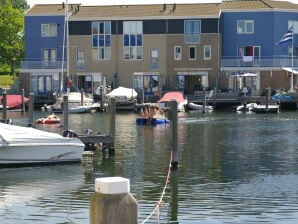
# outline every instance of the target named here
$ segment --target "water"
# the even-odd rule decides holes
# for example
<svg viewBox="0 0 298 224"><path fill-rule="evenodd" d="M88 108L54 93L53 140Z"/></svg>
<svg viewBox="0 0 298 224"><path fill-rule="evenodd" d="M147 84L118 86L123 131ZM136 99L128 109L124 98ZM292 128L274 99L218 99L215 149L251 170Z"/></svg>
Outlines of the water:
<svg viewBox="0 0 298 224"><path fill-rule="evenodd" d="M179 113L179 170L171 173L170 181L164 195L159 218L155 213L147 223L203 224L232 223L284 223L288 224L297 223L298 217L298 158L297 147L298 119L297 112L283 112L279 114L237 114L232 111L204 114L194 111L187 113ZM94 191L94 181L96 177L119 176L131 179L131 192L138 202L139 223L145 220L153 210L160 198L165 185L170 159L170 125L160 125L155 127L139 126L135 124L136 113L116 113L116 155L112 158L99 154L98 158L90 164L86 165L79 164L29 168L0 169L0 224L47 223L89 223L89 200ZM71 114L69 124L72 129L82 131L89 128L107 133L107 113L83 114ZM20 114L9 114L9 117L15 117L16 123L26 124L27 118L19 118ZM57 131L57 127L46 126L48 130ZM37 113L36 118L42 115Z"/></svg>

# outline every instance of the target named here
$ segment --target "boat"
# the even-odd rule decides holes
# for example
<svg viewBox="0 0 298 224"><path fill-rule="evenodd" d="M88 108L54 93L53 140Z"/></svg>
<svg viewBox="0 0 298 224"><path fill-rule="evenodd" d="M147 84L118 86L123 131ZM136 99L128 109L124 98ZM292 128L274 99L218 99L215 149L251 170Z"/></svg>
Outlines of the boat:
<svg viewBox="0 0 298 224"><path fill-rule="evenodd" d="M236 111L241 112L245 112L254 110L252 109L257 106L257 103L249 103L247 104L245 103L241 105L236 107Z"/></svg>
<svg viewBox="0 0 298 224"><path fill-rule="evenodd" d="M22 105L22 95L14 94L7 94L6 97L6 108L10 110L16 109L20 109ZM3 96L0 96L0 108L2 111L3 107ZM24 103L28 103L29 102L29 98L24 97L23 100Z"/></svg>
<svg viewBox="0 0 298 224"><path fill-rule="evenodd" d="M158 107L164 110L167 110L169 102L173 100L176 100L178 104L178 112L184 112L185 110L185 108L188 102L186 98L184 96L182 92L176 91L170 91L172 92L167 92L163 94L163 95L157 102Z"/></svg>
<svg viewBox="0 0 298 224"><path fill-rule="evenodd" d="M134 109L135 105L136 105L137 93L134 89L120 86L119 87L113 90L107 94L106 95L107 100L114 98L116 102L116 109Z"/></svg>
<svg viewBox="0 0 298 224"><path fill-rule="evenodd" d="M214 109L214 107L210 105L205 105L205 108L204 105L200 104L198 104L190 102L190 103L187 104L190 109L194 110L198 110L204 112L212 112Z"/></svg>
<svg viewBox="0 0 298 224"><path fill-rule="evenodd" d="M74 137L72 138L64 137L60 134L48 132L29 127L24 127L0 123L0 167L20 166L43 165L66 163L80 162L81 160L85 145L79 138Z"/></svg>
<svg viewBox="0 0 298 224"><path fill-rule="evenodd" d="M40 118L36 120L35 121L36 124L59 124L61 123L61 119L56 115L54 114L50 114L52 115L48 115L47 117Z"/></svg>
<svg viewBox="0 0 298 224"><path fill-rule="evenodd" d="M251 111L252 111L256 113L279 113L280 109L280 106L278 105L258 105L260 104L256 105L257 106L253 107Z"/></svg>
<svg viewBox="0 0 298 224"><path fill-rule="evenodd" d="M166 124L171 122L167 119L165 118L151 118L149 122L148 118L139 117L137 118L136 119L136 123L140 125L151 125Z"/></svg>

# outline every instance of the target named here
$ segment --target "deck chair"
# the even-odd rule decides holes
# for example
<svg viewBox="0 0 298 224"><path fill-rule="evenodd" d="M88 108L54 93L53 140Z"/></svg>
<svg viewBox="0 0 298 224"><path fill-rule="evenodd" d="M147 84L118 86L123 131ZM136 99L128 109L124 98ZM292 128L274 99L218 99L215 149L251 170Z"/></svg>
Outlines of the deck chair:
<svg viewBox="0 0 298 224"><path fill-rule="evenodd" d="M214 96L214 90L213 89L209 91L210 92L205 95L206 100L211 100Z"/></svg>

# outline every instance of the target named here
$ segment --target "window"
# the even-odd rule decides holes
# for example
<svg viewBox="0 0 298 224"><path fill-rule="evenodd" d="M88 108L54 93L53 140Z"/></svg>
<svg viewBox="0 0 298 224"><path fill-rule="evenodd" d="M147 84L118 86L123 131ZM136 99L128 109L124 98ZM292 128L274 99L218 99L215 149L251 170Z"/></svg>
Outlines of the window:
<svg viewBox="0 0 298 224"><path fill-rule="evenodd" d="M85 68L85 51L83 50L78 50L77 53L77 69L80 70L84 70Z"/></svg>
<svg viewBox="0 0 298 224"><path fill-rule="evenodd" d="M200 42L201 26L201 21L199 20L186 20L184 24L184 28L185 42L188 43L198 43Z"/></svg>
<svg viewBox="0 0 298 224"><path fill-rule="evenodd" d="M100 60L110 60L111 58L111 22L109 21L103 21L99 22L92 22L92 56L93 60L97 61Z"/></svg>
<svg viewBox="0 0 298 224"><path fill-rule="evenodd" d="M57 36L57 24L41 24L41 33L42 37L53 37Z"/></svg>
<svg viewBox="0 0 298 224"><path fill-rule="evenodd" d="M196 60L196 47L194 46L190 46L189 49L189 60Z"/></svg>
<svg viewBox="0 0 298 224"><path fill-rule="evenodd" d="M182 59L182 55L181 46L174 46L174 60L181 60Z"/></svg>
<svg viewBox="0 0 298 224"><path fill-rule="evenodd" d="M54 68L56 64L56 49L43 49L43 66L46 67L52 67Z"/></svg>
<svg viewBox="0 0 298 224"><path fill-rule="evenodd" d="M204 45L204 60L211 60L211 46L209 45Z"/></svg>
<svg viewBox="0 0 298 224"><path fill-rule="evenodd" d="M143 25L142 21L124 21L123 24L123 58L126 60L139 60L143 58Z"/></svg>
<svg viewBox="0 0 298 224"><path fill-rule="evenodd" d="M237 23L237 33L240 34L250 34L254 33L254 21L252 20L238 20Z"/></svg>

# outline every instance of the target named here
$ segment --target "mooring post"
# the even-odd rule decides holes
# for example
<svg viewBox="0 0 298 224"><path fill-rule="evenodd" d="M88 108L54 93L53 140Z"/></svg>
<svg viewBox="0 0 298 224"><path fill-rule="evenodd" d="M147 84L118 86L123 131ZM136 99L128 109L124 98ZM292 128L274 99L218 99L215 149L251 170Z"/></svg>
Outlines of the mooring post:
<svg viewBox="0 0 298 224"><path fill-rule="evenodd" d="M203 113L205 113L206 103L206 90L204 86L203 91Z"/></svg>
<svg viewBox="0 0 298 224"><path fill-rule="evenodd" d="M109 146L109 152L114 153L113 150L115 150L115 128L116 110L116 100L115 98L111 98L109 102L109 123L108 128L109 126L109 130L108 132L110 136L112 136L113 141Z"/></svg>
<svg viewBox="0 0 298 224"><path fill-rule="evenodd" d="M103 178L95 178L95 192L91 197L89 205L89 212L90 224L138 224L138 219L137 202L134 197L130 193L130 183L129 179L124 178L120 177L107 177Z"/></svg>
<svg viewBox="0 0 298 224"><path fill-rule="evenodd" d="M170 104L171 116L171 123L172 141L172 159L171 163L172 169L177 169L178 167L178 104L176 100L171 100Z"/></svg>
<svg viewBox="0 0 298 224"><path fill-rule="evenodd" d="M100 88L100 107L101 111L104 111L105 109L105 93L103 92L105 92L102 86Z"/></svg>
<svg viewBox="0 0 298 224"><path fill-rule="evenodd" d="M3 119L6 124L7 118L7 93L5 92L3 92L3 98L2 102L3 108Z"/></svg>
<svg viewBox="0 0 298 224"><path fill-rule="evenodd" d="M35 94L31 93L29 95L29 124L33 124L33 120L34 106L34 95Z"/></svg>
<svg viewBox="0 0 298 224"><path fill-rule="evenodd" d="M85 105L84 104L84 89L81 89L80 94L81 92L81 106Z"/></svg>
<svg viewBox="0 0 298 224"><path fill-rule="evenodd" d="M24 89L21 89L21 112L24 112L25 110L25 103L24 99L25 95L24 93Z"/></svg>
<svg viewBox="0 0 298 224"><path fill-rule="evenodd" d="M269 108L268 104L269 106L269 99L271 94L271 90L269 86L267 89L266 87L266 95L265 102L266 112L268 112Z"/></svg>
<svg viewBox="0 0 298 224"><path fill-rule="evenodd" d="M63 127L64 130L68 130L68 113L69 115L68 110L68 97L69 96L65 95L63 97L63 118L64 122Z"/></svg>

